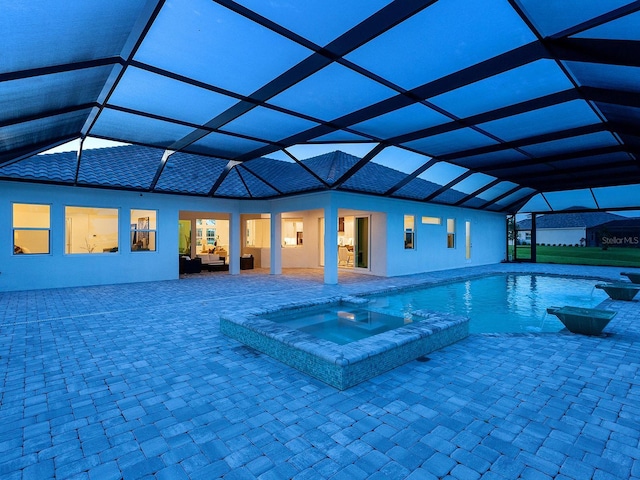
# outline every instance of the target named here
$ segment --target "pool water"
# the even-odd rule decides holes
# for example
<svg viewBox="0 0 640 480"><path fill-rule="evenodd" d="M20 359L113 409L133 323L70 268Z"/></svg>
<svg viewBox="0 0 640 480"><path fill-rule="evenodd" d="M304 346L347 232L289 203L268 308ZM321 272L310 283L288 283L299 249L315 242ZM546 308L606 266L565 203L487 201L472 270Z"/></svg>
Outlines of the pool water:
<svg viewBox="0 0 640 480"><path fill-rule="evenodd" d="M569 278L554 276L509 274L511 275L497 275L388 294L370 297L371 301L366 307L392 315L410 318L413 310L429 310L466 316L470 319L469 327L470 333L503 333L556 332L565 328L555 316L545 313L548 306L574 306L593 308L608 298L605 292L595 289L596 280Z"/></svg>
<svg viewBox="0 0 640 480"><path fill-rule="evenodd" d="M605 292L595 288L597 280L581 279L539 275L505 274L400 291L396 293L370 296L368 303L356 306L348 304L331 304L266 315L269 320L295 328L317 337L343 345L412 323L424 320L424 316L411 313L418 311L431 311L461 316L469 318L469 333L518 333L557 332L565 328L556 316L547 314L546 309L551 306L573 306L593 308L608 298Z"/></svg>
<svg viewBox="0 0 640 480"><path fill-rule="evenodd" d="M405 319L392 315L369 310L365 308L333 304L329 306L306 309L290 313L266 316L266 318L277 323L282 323L320 338L342 345L369 337L405 325Z"/></svg>

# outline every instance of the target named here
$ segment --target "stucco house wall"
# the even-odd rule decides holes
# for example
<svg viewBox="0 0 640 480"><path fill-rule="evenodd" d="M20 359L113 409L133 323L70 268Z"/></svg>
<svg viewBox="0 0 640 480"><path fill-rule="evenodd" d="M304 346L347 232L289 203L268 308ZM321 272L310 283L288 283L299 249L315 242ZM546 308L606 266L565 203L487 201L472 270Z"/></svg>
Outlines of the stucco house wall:
<svg viewBox="0 0 640 480"><path fill-rule="evenodd" d="M21 290L166 280L178 278L178 232L177 228L180 210L211 212L238 212L238 201L144 193L11 182L0 182L0 231L4 232L0 237L0 291ZM118 241L120 251L113 253L65 255L65 206L115 208L119 210ZM12 220L12 203L44 204L50 206L50 254L13 255ZM157 210L157 250L153 252L131 252L129 247L130 239L130 218L129 213L131 209Z"/></svg>
<svg viewBox="0 0 640 480"><path fill-rule="evenodd" d="M586 237L586 228L582 227L575 227L573 228L556 228L550 229L538 228L537 231L536 241L538 244L555 245L580 245L580 240ZM525 240L524 232L519 232L519 239L529 244L531 240Z"/></svg>
<svg viewBox="0 0 640 480"><path fill-rule="evenodd" d="M505 259L506 243L504 214L341 192L326 192L269 200L234 200L206 198L12 182L0 182L0 227L4 234L0 236L0 291L48 288L178 279L178 222L181 211L194 215L214 212L236 218L239 230L241 213L280 214L284 218L302 218L304 225L304 243L300 246L282 249L282 268L319 268L321 260L319 219L324 217L328 205L341 215L364 215L370 218L370 247L369 268L355 271L382 276L393 276L474 265L497 263ZM116 208L119 212L118 251L113 253L87 254L65 254L65 206ZM12 208L13 202L51 205L50 254L13 255ZM157 250L148 252L130 252L130 213L131 209L157 210ZM404 249L404 215L415 215L416 249ZM447 248L447 218L456 219L456 248ZM230 257L241 256L243 233L231 235ZM472 254L470 260L465 257L465 224L471 222ZM421 216L441 217L441 225L421 224ZM267 260L268 251L262 255Z"/></svg>

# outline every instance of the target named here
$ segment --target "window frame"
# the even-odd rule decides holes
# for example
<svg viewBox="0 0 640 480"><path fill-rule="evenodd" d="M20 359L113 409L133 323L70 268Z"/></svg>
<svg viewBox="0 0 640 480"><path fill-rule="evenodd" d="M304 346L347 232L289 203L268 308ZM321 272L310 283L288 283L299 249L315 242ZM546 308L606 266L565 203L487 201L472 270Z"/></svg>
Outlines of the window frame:
<svg viewBox="0 0 640 480"><path fill-rule="evenodd" d="M130 208L130 218L129 247L131 252L139 253L144 252L156 252L158 249L158 234L157 230L158 209L150 209ZM138 245L140 241L140 234L147 234L147 247L144 249L144 242L142 245ZM146 229L143 224L141 229L141 220L145 218L144 216L138 216L148 214L147 216L148 224ZM148 247L153 244L154 248L152 249ZM153 242L149 241L153 237ZM133 248L135 244L138 248ZM151 218L153 212L153 221ZM151 227L155 225L155 229ZM134 218L134 211L136 213Z"/></svg>
<svg viewBox="0 0 640 480"><path fill-rule="evenodd" d="M298 248L303 246L304 219L301 217L293 217L289 218L282 218L282 248ZM292 231L295 235L295 237L286 237L287 231L286 223L293 223ZM300 225L298 230L298 224Z"/></svg>
<svg viewBox="0 0 640 480"><path fill-rule="evenodd" d="M403 217L404 243L404 250L415 250L416 246L415 215L405 214ZM408 222L410 225L409 229L408 227ZM408 219L410 219L409 223Z"/></svg>
<svg viewBox="0 0 640 480"><path fill-rule="evenodd" d="M12 202L12 206L11 213L12 217L11 221L12 229L12 242L13 248L12 255L14 256L29 255L51 255L51 204L20 202ZM19 205L43 207L47 207L48 212L48 227L28 227L16 226L16 216L15 207ZM16 231L35 232L46 232L47 236L47 252L36 252L26 251L28 247L20 247L16 242Z"/></svg>
<svg viewBox="0 0 640 480"><path fill-rule="evenodd" d="M447 218L447 249L456 249L456 220L453 218Z"/></svg>
<svg viewBox="0 0 640 480"><path fill-rule="evenodd" d="M120 230L121 208L117 207L89 206L83 205L65 205L64 208L65 227L64 234L64 255L84 255L105 254L118 253L120 250ZM94 252L98 244L90 244L86 237L92 233L88 232L85 236L86 247L80 247L87 252L75 252L69 251L71 246L69 242L69 234L73 232L68 231L69 226L68 221L70 217L68 209L74 209L114 211L116 215L115 222L115 232L110 232L109 235L114 235L116 244L115 247L107 248L103 247L103 249ZM96 234L92 234L93 239L99 236Z"/></svg>
<svg viewBox="0 0 640 480"><path fill-rule="evenodd" d="M426 216L422 216L421 219L421 223L425 225L442 225L442 218L440 217Z"/></svg>

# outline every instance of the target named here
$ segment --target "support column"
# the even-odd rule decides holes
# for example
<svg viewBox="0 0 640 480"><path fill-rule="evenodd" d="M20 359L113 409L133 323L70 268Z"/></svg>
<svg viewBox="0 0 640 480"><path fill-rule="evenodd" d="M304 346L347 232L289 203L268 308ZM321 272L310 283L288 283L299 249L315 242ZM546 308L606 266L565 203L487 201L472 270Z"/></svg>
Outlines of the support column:
<svg viewBox="0 0 640 480"><path fill-rule="evenodd" d="M270 274L274 275L278 275L282 273L282 247L281 243L282 235L282 213L273 214L272 212L270 223Z"/></svg>
<svg viewBox="0 0 640 480"><path fill-rule="evenodd" d="M240 273L241 240L241 225L240 214L237 212L232 212L229 221L229 273L232 275L236 275Z"/></svg>
<svg viewBox="0 0 640 480"><path fill-rule="evenodd" d="M338 284L338 208L330 197L329 203L324 209L325 223L324 246L324 284Z"/></svg>

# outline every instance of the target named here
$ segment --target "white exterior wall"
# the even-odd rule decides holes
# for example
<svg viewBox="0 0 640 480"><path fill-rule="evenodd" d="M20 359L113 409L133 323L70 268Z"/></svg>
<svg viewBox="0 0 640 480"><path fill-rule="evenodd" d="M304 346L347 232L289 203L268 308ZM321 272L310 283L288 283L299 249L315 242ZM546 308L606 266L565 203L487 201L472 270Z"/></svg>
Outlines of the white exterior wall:
<svg viewBox="0 0 640 480"><path fill-rule="evenodd" d="M550 229L538 228L536 231L536 244L555 245L580 245L580 240L586 237L586 229L583 227L576 227L574 228L556 228ZM525 238L525 231L518 231L518 239L522 242L529 244L532 240Z"/></svg>
<svg viewBox="0 0 640 480"><path fill-rule="evenodd" d="M324 218L324 207L332 194L338 206L340 216L355 215L362 215L366 214L370 216L370 258L369 269L353 269L359 273L386 276L386 215L378 206L384 206L384 198L338 192L322 192L322 193L303 195L273 200L269 202L273 212L281 212L284 218L303 218L304 224L304 238L303 247L287 247L282 249L282 268L318 268L320 263L319 218ZM250 211L259 211L254 207L247 207ZM373 206L378 211L373 211Z"/></svg>
<svg viewBox="0 0 640 480"><path fill-rule="evenodd" d="M494 264L506 259L506 222L503 214L430 204L396 201L388 204L387 265L387 276L394 276L478 265ZM404 249L404 215L415 215L415 249ZM447 221L450 218L455 220L455 248L447 248ZM471 258L466 260L465 249L465 225L467 221L471 222ZM442 218L441 225L422 224L422 216Z"/></svg>
<svg viewBox="0 0 640 480"><path fill-rule="evenodd" d="M371 274L385 276L395 276L476 265L493 264L506 260L506 222L504 214L380 197L376 197L336 192L338 207L364 212L375 209L372 215L371 238ZM404 215L414 215L416 230L416 250L404 250ZM447 249L447 218L454 218L456 222L456 248ZM467 220L471 222L472 240L472 253L470 261L465 258L465 224ZM422 225L421 216L442 217L442 225Z"/></svg>
<svg viewBox="0 0 640 480"><path fill-rule="evenodd" d="M536 244L557 245L573 245L578 244L579 246L581 238L586 238L586 229L582 227L578 228L569 228L547 229L537 229L536 236Z"/></svg>
<svg viewBox="0 0 640 480"><path fill-rule="evenodd" d="M211 212L230 212L239 210L237 201L145 193L9 182L0 182L0 266L0 291L6 291L166 280L178 278L178 222L180 210ZM119 210L118 253L65 255L65 206L77 206L115 208ZM50 243L50 253L42 255L13 255L12 222L12 203L46 204L51 206ZM157 250L153 252L130 252L130 209L142 209L157 210Z"/></svg>
<svg viewBox="0 0 640 480"><path fill-rule="evenodd" d="M0 232L4 232L0 237L0 291L21 290L178 279L178 221L181 210L191 216L203 211L203 218L209 218L211 213L234 215L239 219L241 214L282 214L283 218L302 218L304 223L303 246L282 248L282 268L318 268L320 264L319 219L324 217L324 208L331 200L336 205L340 216L365 215L370 218L370 249L369 268L352 270L382 276L394 276L475 265L498 263L506 257L506 222L503 214L343 192L325 192L265 201L253 200L230 200L22 183L0 181ZM65 221L64 207L68 205L119 209L119 251L114 253L68 255L64 253ZM51 253L44 255L13 255L11 208L14 202L51 205ZM157 252L133 252L129 251L130 209L157 210ZM405 215L415 215L415 250L404 250L403 221ZM447 217L456 219L456 248L447 249ZM230 256L239 257L244 236L239 224L232 236L238 244L229 246ZM465 220L472 224L472 255L470 260L465 259ZM442 225L425 225L421 223L421 216L441 217ZM262 268L268 264L268 252L261 252Z"/></svg>

